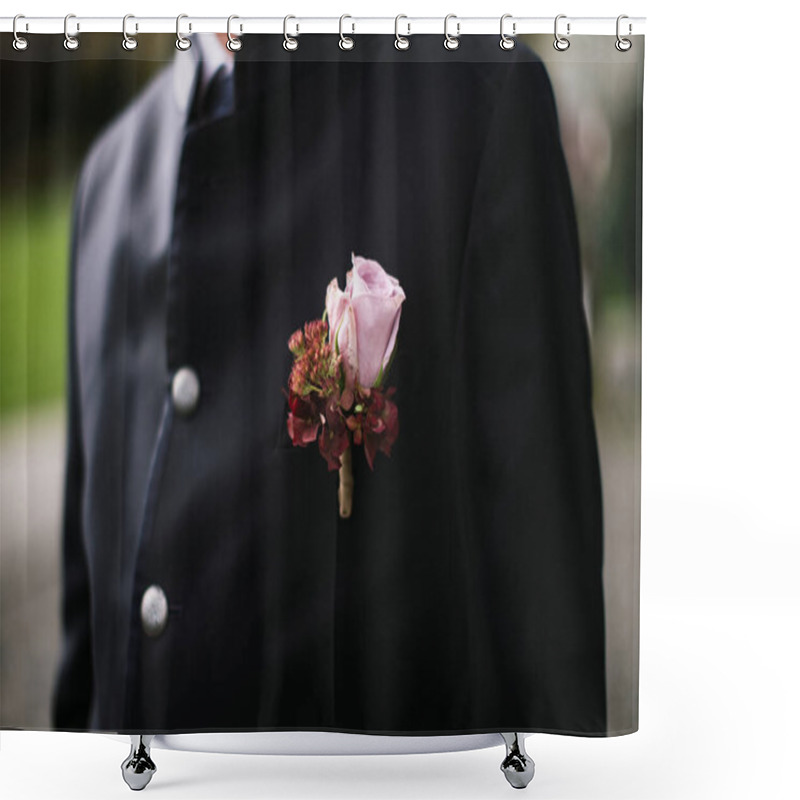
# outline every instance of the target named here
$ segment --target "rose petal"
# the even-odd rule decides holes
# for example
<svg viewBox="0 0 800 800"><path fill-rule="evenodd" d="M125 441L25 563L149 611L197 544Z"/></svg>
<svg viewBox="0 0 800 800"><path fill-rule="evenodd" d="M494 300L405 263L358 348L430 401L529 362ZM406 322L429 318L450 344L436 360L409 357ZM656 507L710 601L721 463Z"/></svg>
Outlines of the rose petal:
<svg viewBox="0 0 800 800"><path fill-rule="evenodd" d="M352 304L348 304L345 310L342 323L339 329L338 340L343 365L345 373L345 387L350 389L354 387L359 367L359 356L356 318Z"/></svg>
<svg viewBox="0 0 800 800"><path fill-rule="evenodd" d="M327 287L325 304L329 329L329 341L333 344L335 341L336 334L349 301L348 297L341 290L338 285L338 281L335 277Z"/></svg>
<svg viewBox="0 0 800 800"><path fill-rule="evenodd" d="M353 270L352 285L352 296L355 297L363 293L387 297L393 294L398 284L397 280L388 275L379 262L359 256L352 255Z"/></svg>
<svg viewBox="0 0 800 800"><path fill-rule="evenodd" d="M396 339L402 298L398 296L388 297L360 294L353 297L351 304L357 325L358 380L361 385L367 387L374 385L379 373L391 354L390 343L392 348Z"/></svg>

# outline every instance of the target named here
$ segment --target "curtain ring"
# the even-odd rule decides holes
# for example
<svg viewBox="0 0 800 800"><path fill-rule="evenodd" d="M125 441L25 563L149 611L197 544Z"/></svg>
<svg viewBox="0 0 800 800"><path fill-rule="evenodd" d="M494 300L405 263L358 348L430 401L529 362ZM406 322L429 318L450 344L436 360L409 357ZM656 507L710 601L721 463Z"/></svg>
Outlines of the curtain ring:
<svg viewBox="0 0 800 800"><path fill-rule="evenodd" d="M188 14L179 14L176 19L176 41L175 45L178 50L185 51L189 49L192 43L191 40L185 37L181 34L180 27L181 19L188 18ZM191 23L189 28L191 32Z"/></svg>
<svg viewBox="0 0 800 800"><path fill-rule="evenodd" d="M500 47L505 50L510 50L514 48L515 44L515 40L511 38L516 35L516 22L512 23L512 37L506 35L504 31L504 23L507 18L512 18L512 14L504 14L500 20Z"/></svg>
<svg viewBox="0 0 800 800"><path fill-rule="evenodd" d="M353 49L355 45L354 38L344 35L343 30L343 23L345 19L353 19L349 14L345 14L340 17L339 24L339 37L340 35L339 45L340 49L348 51ZM351 32L354 33L355 29L355 24L351 23L352 28Z"/></svg>
<svg viewBox="0 0 800 800"><path fill-rule="evenodd" d="M562 52L568 49L570 45L570 41L559 33L558 26L559 20L568 18L564 14L560 14L555 17L554 28L554 40L553 45L556 50ZM570 35L571 24L567 21L567 36Z"/></svg>
<svg viewBox="0 0 800 800"><path fill-rule="evenodd" d="M448 31L448 23L450 19L457 19L457 14L449 14L445 17L444 24L444 34L445 38L443 43L445 48L452 51L458 49L460 43L458 38L460 34L460 22L456 21L456 35L452 36Z"/></svg>
<svg viewBox="0 0 800 800"><path fill-rule="evenodd" d="M288 35L288 21L292 19L297 19L291 15L287 15L284 19L283 31L284 35L283 48L288 51L295 51L298 47L298 40ZM299 33L299 25L296 25L296 33Z"/></svg>
<svg viewBox="0 0 800 800"><path fill-rule="evenodd" d="M70 51L74 51L78 49L80 43L77 37L69 34L68 28L69 20L77 17L75 14L67 14L64 19L64 40L63 44L64 48ZM76 31L79 31L79 23L76 23Z"/></svg>
<svg viewBox="0 0 800 800"><path fill-rule="evenodd" d="M616 40L615 45L616 49L621 52L626 52L631 49L632 43L630 39L622 38L620 32L620 24L623 19L629 19L627 15L621 15L617 18L616 29ZM632 27L630 23L628 25L628 30L629 36L632 31Z"/></svg>
<svg viewBox="0 0 800 800"><path fill-rule="evenodd" d="M19 36L17 29L17 23L19 19L25 19L25 15L19 14L13 18L12 32L13 30L13 46L15 50L20 51L26 50L29 44L28 40L26 38ZM28 24L26 22L26 32L28 28Z"/></svg>
<svg viewBox="0 0 800 800"><path fill-rule="evenodd" d="M411 28L410 23L407 23L407 32L406 37L399 35L399 23L400 19L407 19L407 15L401 14L395 18L395 40L394 45L397 50L406 51L410 46L410 42L407 37L411 35Z"/></svg>
<svg viewBox="0 0 800 800"><path fill-rule="evenodd" d="M354 38L344 35L343 30L343 24L345 19L353 19L349 14L345 14L340 17L339 24L339 34L340 38L339 43L339 47L343 50L352 50L355 45ZM351 23L351 33L355 33L355 23Z"/></svg>
<svg viewBox="0 0 800 800"><path fill-rule="evenodd" d="M227 35L228 39L226 46L229 51L234 52L241 50L242 44L241 39L237 36L232 35L231 28L231 24L234 19L239 19L238 15L232 15L228 17L227 28ZM242 30L242 26L240 24L240 34Z"/></svg>
<svg viewBox="0 0 800 800"><path fill-rule="evenodd" d="M122 35L123 37L121 45L126 51L132 51L138 46L138 42L135 37L129 36L127 32L127 21L130 19L135 19L134 15L130 14L126 14L123 18L122 25ZM135 25L135 30L138 31L138 22Z"/></svg>

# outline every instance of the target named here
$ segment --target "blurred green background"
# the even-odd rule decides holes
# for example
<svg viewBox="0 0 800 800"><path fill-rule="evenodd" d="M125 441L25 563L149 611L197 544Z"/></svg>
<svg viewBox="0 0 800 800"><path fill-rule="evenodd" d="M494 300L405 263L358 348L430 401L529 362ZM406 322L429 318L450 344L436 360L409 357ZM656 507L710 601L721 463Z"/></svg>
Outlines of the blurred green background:
<svg viewBox="0 0 800 800"><path fill-rule="evenodd" d="M66 60L59 36L32 37L32 45L26 53L17 55L6 41L2 42L0 76L0 416L63 399L65 384L66 283L72 192L79 165L92 139L174 52L172 36L144 36L134 58L122 59L118 36L88 36L81 49L81 56Z"/></svg>
<svg viewBox="0 0 800 800"><path fill-rule="evenodd" d="M0 206L0 223L2 230L0 241L0 407L0 414L60 398L63 394L65 369L64 344L66 269L65 255L67 246L70 197L69 186L61 186L57 191L46 193L40 189L24 207L18 202L3 202Z"/></svg>

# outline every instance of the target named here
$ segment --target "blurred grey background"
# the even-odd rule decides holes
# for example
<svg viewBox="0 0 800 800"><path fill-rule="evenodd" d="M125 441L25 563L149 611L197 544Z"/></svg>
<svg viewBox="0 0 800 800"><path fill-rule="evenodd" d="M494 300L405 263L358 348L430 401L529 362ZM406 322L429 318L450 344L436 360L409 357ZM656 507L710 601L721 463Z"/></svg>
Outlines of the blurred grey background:
<svg viewBox="0 0 800 800"><path fill-rule="evenodd" d="M65 434L64 424L66 275L72 186L83 154L97 131L173 56L173 36L143 36L135 56L122 52L117 36L94 35L78 53L58 62L3 60L0 64L0 386L0 726L50 730L50 700L59 652L60 514ZM554 51L551 36L524 37L545 62L553 84L578 217L587 316L590 321L595 410L601 462L604 510L609 732L626 732L638 726L641 317L641 149L643 41L635 36L632 52L617 53L611 37L579 37L565 53ZM52 47L63 49L57 37L50 37Z"/></svg>

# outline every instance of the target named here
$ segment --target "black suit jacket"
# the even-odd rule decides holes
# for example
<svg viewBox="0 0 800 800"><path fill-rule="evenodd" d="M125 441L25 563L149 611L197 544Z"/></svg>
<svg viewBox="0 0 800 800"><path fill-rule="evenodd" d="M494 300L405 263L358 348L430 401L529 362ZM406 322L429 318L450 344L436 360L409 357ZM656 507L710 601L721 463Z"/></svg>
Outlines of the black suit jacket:
<svg viewBox="0 0 800 800"><path fill-rule="evenodd" d="M606 728L601 494L575 217L550 83L542 63L522 44L506 53L493 37L464 37L459 52L447 52L438 37L417 36L405 54L394 50L392 37L359 37L352 53L340 52L335 37L304 37L296 54L283 51L280 37L250 36L237 56L235 112L212 121L191 115L192 54L180 54L98 138L82 168L75 201L70 304L69 438L64 521L64 647L53 704L54 727L129 732L290 729L432 734L511 730L604 735ZM349 270L351 252L378 260L406 290L397 349L386 383L395 386L401 427L390 457L381 454L370 472L361 447L354 450L354 504L351 518L338 518L337 477L315 447L292 447L286 428L290 333L323 311L326 285ZM151 583L162 587L170 606L166 628L155 639L142 633L141 596ZM183 365L194 369L201 385L197 409L179 415L170 396L171 379Z"/></svg>

